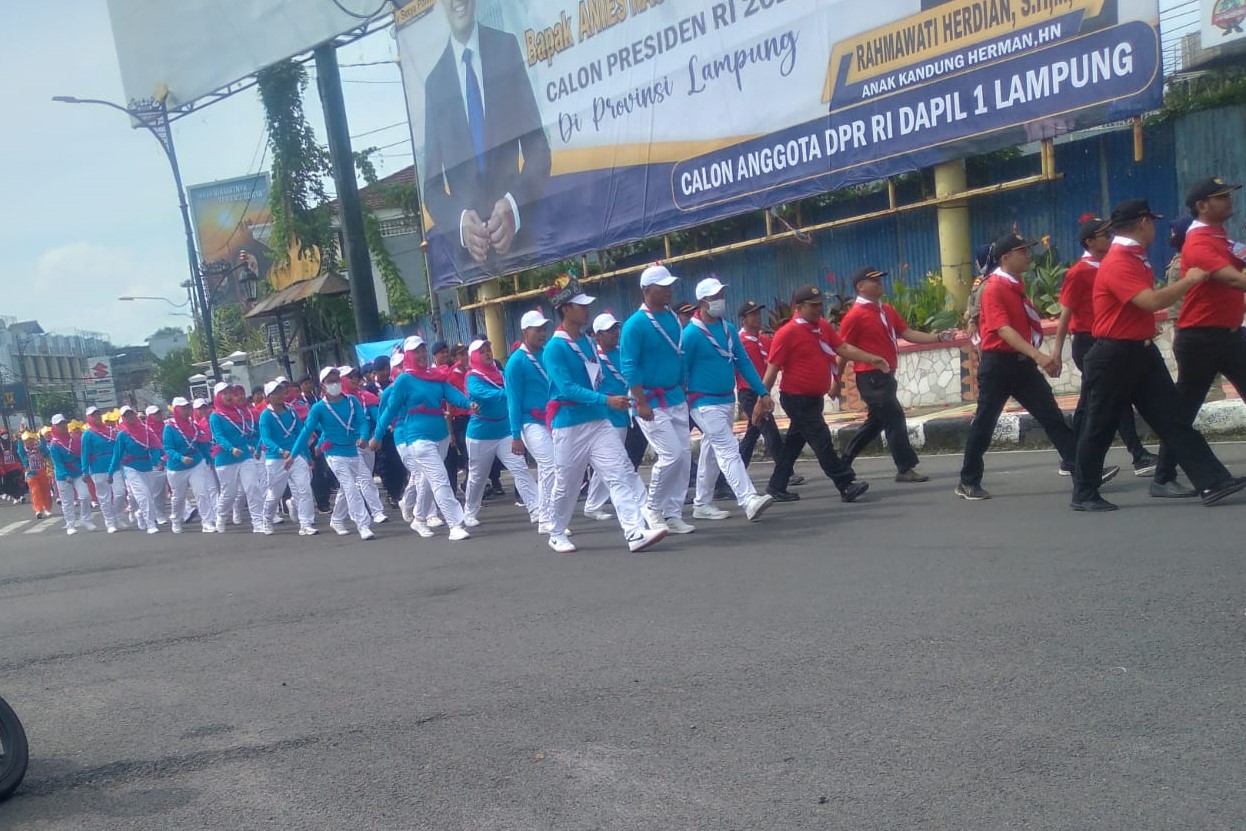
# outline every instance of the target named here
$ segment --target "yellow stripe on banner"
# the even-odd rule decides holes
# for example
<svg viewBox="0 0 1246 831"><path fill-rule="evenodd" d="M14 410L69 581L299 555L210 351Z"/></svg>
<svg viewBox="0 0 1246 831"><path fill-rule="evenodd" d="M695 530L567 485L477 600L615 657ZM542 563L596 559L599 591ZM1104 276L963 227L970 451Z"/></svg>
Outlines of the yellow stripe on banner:
<svg viewBox="0 0 1246 831"><path fill-rule="evenodd" d="M823 103L829 103L837 82L839 68L847 56L848 68L843 82L852 83L880 76L985 41L1004 36L1017 29L1031 26L1080 10L1085 11L1084 19L1100 15L1106 0L957 0L876 28L836 43L832 51L822 98Z"/></svg>
<svg viewBox="0 0 1246 831"><path fill-rule="evenodd" d="M433 9L436 4L436 0L415 0L397 10L394 14L394 22L396 27L400 27L423 16Z"/></svg>
<svg viewBox="0 0 1246 831"><path fill-rule="evenodd" d="M640 165L678 162L756 138L762 134L755 135L717 138L709 140L639 143L559 150L552 153L551 170L552 175L576 173Z"/></svg>

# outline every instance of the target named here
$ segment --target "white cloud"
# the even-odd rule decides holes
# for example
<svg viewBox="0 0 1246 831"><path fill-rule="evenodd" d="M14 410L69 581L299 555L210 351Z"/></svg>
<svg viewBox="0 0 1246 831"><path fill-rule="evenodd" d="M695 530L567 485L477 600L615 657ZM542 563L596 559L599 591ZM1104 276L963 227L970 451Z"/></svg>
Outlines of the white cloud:
<svg viewBox="0 0 1246 831"><path fill-rule="evenodd" d="M171 276L158 258L137 256L130 248L104 246L78 241L42 252L37 258L28 291L12 297L5 306L24 319L38 319L45 329L66 332L77 329L105 333L115 344L138 343L161 326L189 326L191 319L168 314L177 310L160 301L119 301L117 297L142 295L163 296L178 302L185 301L185 291L179 287L181 275Z"/></svg>

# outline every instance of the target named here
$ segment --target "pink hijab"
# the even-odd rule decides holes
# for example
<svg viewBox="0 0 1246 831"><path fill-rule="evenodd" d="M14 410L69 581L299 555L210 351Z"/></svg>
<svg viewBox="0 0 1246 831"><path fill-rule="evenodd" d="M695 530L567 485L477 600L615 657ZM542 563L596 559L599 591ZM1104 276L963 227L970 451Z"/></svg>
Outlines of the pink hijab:
<svg viewBox="0 0 1246 831"><path fill-rule="evenodd" d="M497 387L502 387L504 383L503 377L493 360L484 360L480 348L470 355L470 369L467 375L477 375Z"/></svg>

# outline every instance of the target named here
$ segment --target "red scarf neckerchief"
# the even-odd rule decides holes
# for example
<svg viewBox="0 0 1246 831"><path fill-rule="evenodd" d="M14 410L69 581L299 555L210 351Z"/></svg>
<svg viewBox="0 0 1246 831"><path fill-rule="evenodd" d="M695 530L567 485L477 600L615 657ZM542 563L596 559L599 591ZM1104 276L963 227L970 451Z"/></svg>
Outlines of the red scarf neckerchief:
<svg viewBox="0 0 1246 831"><path fill-rule="evenodd" d="M868 299L858 295L854 300L854 304L858 305L871 307L873 311L877 312L883 327L893 344L897 344L898 338L893 326L892 325L881 302Z"/></svg>
<svg viewBox="0 0 1246 831"><path fill-rule="evenodd" d="M213 401L215 413L232 422L245 437L255 433L255 417L249 406L240 407L236 405L225 405L222 398L227 390L223 390L215 396Z"/></svg>
<svg viewBox="0 0 1246 831"><path fill-rule="evenodd" d="M183 417L175 410L171 422L174 427L188 444L192 446L211 440L199 423L192 417Z"/></svg>
<svg viewBox="0 0 1246 831"><path fill-rule="evenodd" d="M80 456L81 448L81 440L80 435L69 432L67 428L62 432L53 429L50 436L50 443L56 445L76 459Z"/></svg>
<svg viewBox="0 0 1246 831"><path fill-rule="evenodd" d="M426 367L419 366L414 357L414 353L408 353L404 358L404 371L422 380L433 382L442 382L446 380L447 374L442 368ZM408 355L410 359L408 362Z"/></svg>
<svg viewBox="0 0 1246 831"><path fill-rule="evenodd" d="M123 418L120 424L120 430L125 433L137 443L144 448L150 450L157 447L153 434L146 422L141 419L136 419L134 423L132 424Z"/></svg>
<svg viewBox="0 0 1246 831"><path fill-rule="evenodd" d="M379 406L379 398L372 392L356 384L343 377L342 381L343 393L351 395L359 399L361 403L366 407L375 406Z"/></svg>
<svg viewBox="0 0 1246 831"><path fill-rule="evenodd" d="M768 357L768 350L761 339L759 335L755 335L751 333L746 329L741 327L738 333L739 337L743 340L753 342L757 345L764 362Z"/></svg>
<svg viewBox="0 0 1246 831"><path fill-rule="evenodd" d="M1036 348L1041 347L1043 340L1041 318L1028 297L1025 293L1022 281L1002 270L997 268L991 276L1000 278L1000 284L1006 286L1020 297L1028 319L1030 330L1030 342Z"/></svg>
<svg viewBox="0 0 1246 831"><path fill-rule="evenodd" d="M497 388L504 388L504 379L493 360L485 361L479 349L470 356L470 369L467 374L479 377Z"/></svg>
<svg viewBox="0 0 1246 831"><path fill-rule="evenodd" d="M116 441L117 429L109 426L100 420L93 417L88 419L87 425L87 429L109 442Z"/></svg>

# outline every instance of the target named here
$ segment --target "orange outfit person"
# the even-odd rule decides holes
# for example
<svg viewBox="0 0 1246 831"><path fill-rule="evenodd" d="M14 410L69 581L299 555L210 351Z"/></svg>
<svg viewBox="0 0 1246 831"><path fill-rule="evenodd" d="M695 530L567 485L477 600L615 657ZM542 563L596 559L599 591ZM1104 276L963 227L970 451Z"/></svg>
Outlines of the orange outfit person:
<svg viewBox="0 0 1246 831"><path fill-rule="evenodd" d="M38 436L33 433L23 433L22 438L25 450L25 479L31 495L31 503L37 519L51 516L52 498L51 488L52 484L51 463L41 446Z"/></svg>

